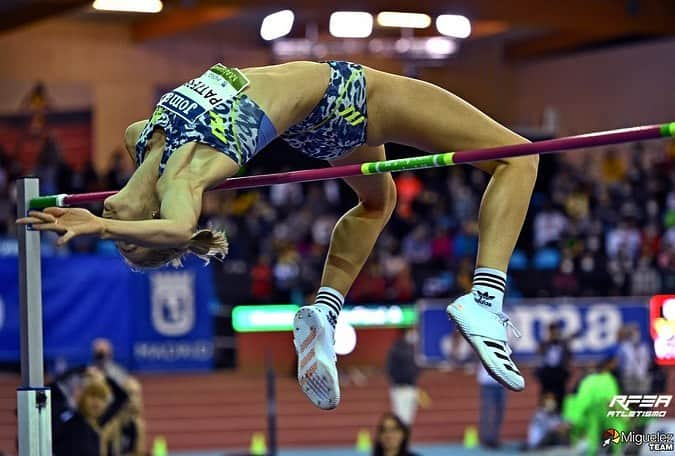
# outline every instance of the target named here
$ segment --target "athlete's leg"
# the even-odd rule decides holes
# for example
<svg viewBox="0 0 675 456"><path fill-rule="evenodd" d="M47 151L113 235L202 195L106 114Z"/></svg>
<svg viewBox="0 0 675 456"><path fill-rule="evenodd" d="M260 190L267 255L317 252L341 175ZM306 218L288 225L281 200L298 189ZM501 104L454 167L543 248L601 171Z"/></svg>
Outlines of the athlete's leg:
<svg viewBox="0 0 675 456"><path fill-rule="evenodd" d="M513 390L523 390L524 380L511 360L506 333L507 317L501 312L508 263L523 225L537 173L538 157L530 156L484 162L476 166L490 173L492 177L484 194L479 213L479 245L472 294L461 297L447 310L462 332L476 350L488 371L503 384ZM521 143L528 141L496 122L474 107L447 91L428 83L368 69L366 74L369 86L369 142L393 141L411 145L430 152L447 152L455 150L477 149Z"/></svg>
<svg viewBox="0 0 675 456"><path fill-rule="evenodd" d="M345 182L354 190L359 200L358 204L344 215L337 223L333 231L321 283L325 287L330 287L346 295L370 254L381 231L391 216L396 205L396 188L391 174L382 174L374 176L358 176L345 178ZM374 161L386 160L384 146L371 147L363 146L344 158L332 160L330 164L337 166Z"/></svg>
<svg viewBox="0 0 675 456"><path fill-rule="evenodd" d="M509 130L460 98L437 86L421 81L367 69L366 76L370 88L368 101L369 117L368 135L369 143L397 142L414 146L433 153L482 148L522 143L528 141ZM489 173L492 177L483 197L479 217L480 243L476 265L505 271L524 221L537 173L538 156L529 156L484 162L475 165Z"/></svg>
<svg viewBox="0 0 675 456"><path fill-rule="evenodd" d="M316 297L315 305L301 308L296 315L294 323L294 340L298 357L298 379L305 394L318 408L331 409L338 405L340 394L334 349L334 329L346 295L368 257L380 233L392 214L396 201L396 191L393 180L389 174L352 177L345 179L358 196L360 202L338 221L333 232L319 290ZM343 158L330 161L332 165L343 165L368 161L377 161L385 159L384 146L374 147L362 146Z"/></svg>

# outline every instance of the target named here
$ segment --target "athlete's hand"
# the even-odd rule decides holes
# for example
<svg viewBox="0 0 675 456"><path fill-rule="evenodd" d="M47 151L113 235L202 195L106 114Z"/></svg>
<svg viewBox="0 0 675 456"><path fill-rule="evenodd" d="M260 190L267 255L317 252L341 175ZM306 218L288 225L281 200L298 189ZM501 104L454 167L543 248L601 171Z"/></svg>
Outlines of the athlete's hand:
<svg viewBox="0 0 675 456"><path fill-rule="evenodd" d="M26 225L30 224L34 230L43 231L52 231L61 234L57 241L57 245L61 246L70 241L73 237L83 235L96 235L101 234L104 230L103 220L85 209L79 208L66 208L52 207L41 211L30 211L27 217L24 217L17 220L17 224Z"/></svg>

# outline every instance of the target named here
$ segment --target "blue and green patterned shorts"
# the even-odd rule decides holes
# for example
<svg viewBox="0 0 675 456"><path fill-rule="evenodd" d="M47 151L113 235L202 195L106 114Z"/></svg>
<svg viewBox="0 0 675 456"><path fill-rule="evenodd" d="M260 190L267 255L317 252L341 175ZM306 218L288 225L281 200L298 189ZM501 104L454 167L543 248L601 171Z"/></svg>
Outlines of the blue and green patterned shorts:
<svg viewBox="0 0 675 456"><path fill-rule="evenodd" d="M293 126L283 134L282 138L291 146L314 158L326 160L334 159L344 155L356 147L363 145L366 141L367 123L366 82L363 67L357 64L341 61L329 61L331 72L329 85L324 95L314 110L301 122Z"/></svg>

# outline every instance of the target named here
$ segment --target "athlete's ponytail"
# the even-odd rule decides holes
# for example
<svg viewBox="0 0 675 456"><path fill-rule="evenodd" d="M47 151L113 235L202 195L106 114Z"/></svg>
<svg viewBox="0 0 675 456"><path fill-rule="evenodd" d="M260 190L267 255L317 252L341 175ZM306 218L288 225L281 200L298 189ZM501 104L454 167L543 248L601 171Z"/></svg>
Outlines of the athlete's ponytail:
<svg viewBox="0 0 675 456"><path fill-rule="evenodd" d="M188 245L188 251L202 259L208 264L211 258L215 258L219 260L224 259L228 252L228 242L225 233L222 231L216 231L208 229L203 229L195 233L191 238Z"/></svg>
<svg viewBox="0 0 675 456"><path fill-rule="evenodd" d="M206 229L195 232L185 247L177 248L158 248L136 247L133 251L123 250L119 250L129 266L133 269L139 271L158 268L163 266L169 264L177 268L182 266L184 256L189 253L193 254L203 260L207 265L213 257L222 261L228 253L228 244L225 232Z"/></svg>

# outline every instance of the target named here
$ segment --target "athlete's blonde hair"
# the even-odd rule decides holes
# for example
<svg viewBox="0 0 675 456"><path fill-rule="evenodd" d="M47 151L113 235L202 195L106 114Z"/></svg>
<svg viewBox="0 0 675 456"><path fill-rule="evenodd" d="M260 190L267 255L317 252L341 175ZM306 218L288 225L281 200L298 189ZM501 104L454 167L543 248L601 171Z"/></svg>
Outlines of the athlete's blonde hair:
<svg viewBox="0 0 675 456"><path fill-rule="evenodd" d="M213 257L219 260L224 259L228 252L228 243L225 232L208 229L204 229L196 232L189 241L186 247L180 248L148 248L138 246L131 251L124 250L120 249L120 252L127 263L133 270L142 270L155 269L169 264L177 268L183 265L183 258L188 254L192 254L198 257L208 264Z"/></svg>

